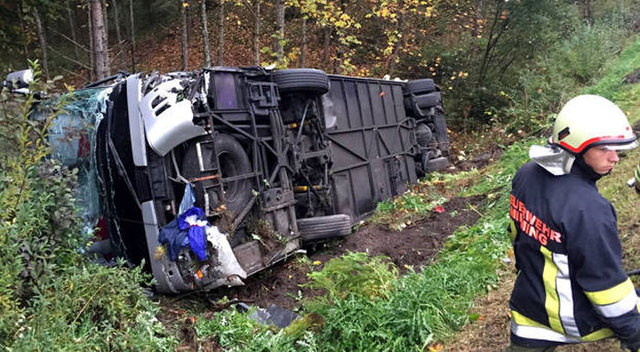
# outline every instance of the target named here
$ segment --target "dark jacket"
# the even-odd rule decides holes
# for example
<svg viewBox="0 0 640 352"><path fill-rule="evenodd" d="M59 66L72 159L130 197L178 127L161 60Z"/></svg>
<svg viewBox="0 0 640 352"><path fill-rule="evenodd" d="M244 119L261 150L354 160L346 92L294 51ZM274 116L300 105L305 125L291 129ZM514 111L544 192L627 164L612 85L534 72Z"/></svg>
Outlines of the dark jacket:
<svg viewBox="0 0 640 352"><path fill-rule="evenodd" d="M633 345L640 332L640 319L634 287L622 267L622 252L617 230L617 218L613 205L599 194L596 184L598 176L578 158L569 175L554 176L532 161L519 169L513 180L510 201L511 232L516 260L518 275L510 301L512 313L511 338L514 343L523 346L538 347L597 340L615 335L624 343Z"/></svg>

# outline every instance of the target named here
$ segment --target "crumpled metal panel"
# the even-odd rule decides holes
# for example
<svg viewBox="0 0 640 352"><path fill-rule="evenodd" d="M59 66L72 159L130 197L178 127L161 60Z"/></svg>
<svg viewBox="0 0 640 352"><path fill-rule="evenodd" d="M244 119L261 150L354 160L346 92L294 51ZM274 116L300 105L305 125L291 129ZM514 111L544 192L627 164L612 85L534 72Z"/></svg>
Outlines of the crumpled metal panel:
<svg viewBox="0 0 640 352"><path fill-rule="evenodd" d="M143 97L139 105L143 118L147 141L151 148L161 156L164 156L181 143L198 136L206 134L205 129L193 123L194 115L192 109L192 102L187 99L181 100L184 89L181 85L181 79L174 79L160 84L150 92Z"/></svg>

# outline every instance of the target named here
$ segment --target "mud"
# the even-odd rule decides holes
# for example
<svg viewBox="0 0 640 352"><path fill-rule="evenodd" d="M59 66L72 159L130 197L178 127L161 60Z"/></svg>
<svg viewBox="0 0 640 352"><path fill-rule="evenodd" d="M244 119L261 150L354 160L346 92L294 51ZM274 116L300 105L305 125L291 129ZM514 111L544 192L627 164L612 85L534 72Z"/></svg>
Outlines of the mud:
<svg viewBox="0 0 640 352"><path fill-rule="evenodd" d="M469 198L455 198L443 204L444 212L434 213L399 232L387 228L376 224L366 224L357 231L342 239L314 246L308 249L308 262L294 258L246 280L245 286L215 291L212 296L214 300L223 296L263 307L275 304L288 309L298 309L302 298L307 298L322 294L322 292L301 286L308 282L307 274L313 270L320 270L326 262L347 252L365 252L372 256L382 255L389 257L402 274L410 267L418 271L422 266L427 265L438 252L445 241L459 226L475 224L480 215L472 208L477 208L484 200L483 195Z"/></svg>

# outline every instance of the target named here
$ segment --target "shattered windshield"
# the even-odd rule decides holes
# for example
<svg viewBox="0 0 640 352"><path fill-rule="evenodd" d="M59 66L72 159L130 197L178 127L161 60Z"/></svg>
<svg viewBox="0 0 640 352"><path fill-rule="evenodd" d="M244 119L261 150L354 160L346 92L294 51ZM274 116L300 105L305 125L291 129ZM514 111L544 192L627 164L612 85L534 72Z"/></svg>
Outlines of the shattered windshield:
<svg viewBox="0 0 640 352"><path fill-rule="evenodd" d="M83 232L88 236L92 234L98 220L102 216L98 188L98 177L96 165L96 133L99 123L103 119L107 106L106 102L111 92L112 88L99 87L80 90L65 94L67 101L63 107L63 111L54 118L48 130L48 137L52 158L59 160L65 166L78 168L78 184L74 191L77 205L83 220ZM40 103L33 115L36 120L41 121L50 116L58 105L61 98L55 97Z"/></svg>

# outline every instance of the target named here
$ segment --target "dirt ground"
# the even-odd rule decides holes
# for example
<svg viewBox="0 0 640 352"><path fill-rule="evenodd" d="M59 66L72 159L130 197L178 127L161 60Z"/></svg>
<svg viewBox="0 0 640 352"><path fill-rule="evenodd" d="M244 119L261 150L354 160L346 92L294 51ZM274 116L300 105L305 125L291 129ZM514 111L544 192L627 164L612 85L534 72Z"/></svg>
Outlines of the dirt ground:
<svg viewBox="0 0 640 352"><path fill-rule="evenodd" d="M478 207L483 200L483 196L469 198L455 198L443 204L444 212L431 214L428 218L423 219L399 232L390 230L377 224L367 224L345 238L322 244L308 249L308 262L293 259L246 280L244 286L217 291L215 295L219 297L224 296L264 307L275 304L285 308L295 310L300 304L300 297L308 298L323 293L299 286L307 282L307 272L321 269L324 263L347 252L367 252L370 256L385 255L403 272L409 266L419 269L420 265L425 265L438 251L446 239L458 226L474 224L480 216L467 205Z"/></svg>

